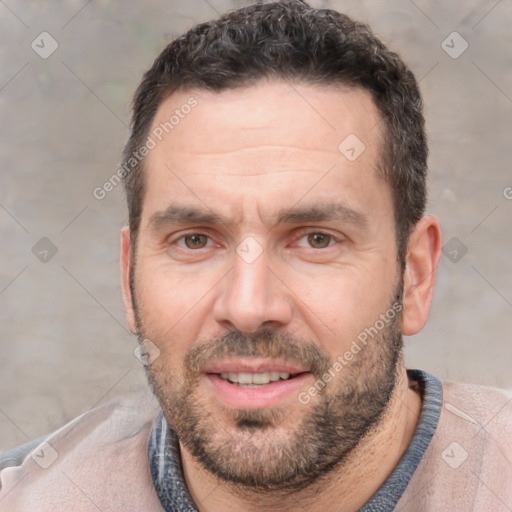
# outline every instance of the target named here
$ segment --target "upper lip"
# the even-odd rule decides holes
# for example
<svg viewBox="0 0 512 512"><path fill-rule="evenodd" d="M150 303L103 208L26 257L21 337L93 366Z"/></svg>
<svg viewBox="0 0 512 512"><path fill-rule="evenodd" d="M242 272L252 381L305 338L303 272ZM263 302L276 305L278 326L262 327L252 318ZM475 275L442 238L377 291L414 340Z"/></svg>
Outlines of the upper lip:
<svg viewBox="0 0 512 512"><path fill-rule="evenodd" d="M215 362L207 365L203 370L204 373L212 373L216 374L225 373L240 373L244 372L249 373L278 372L285 372L291 374L297 374L310 371L296 363L291 362L251 357L245 357L243 358L229 359Z"/></svg>

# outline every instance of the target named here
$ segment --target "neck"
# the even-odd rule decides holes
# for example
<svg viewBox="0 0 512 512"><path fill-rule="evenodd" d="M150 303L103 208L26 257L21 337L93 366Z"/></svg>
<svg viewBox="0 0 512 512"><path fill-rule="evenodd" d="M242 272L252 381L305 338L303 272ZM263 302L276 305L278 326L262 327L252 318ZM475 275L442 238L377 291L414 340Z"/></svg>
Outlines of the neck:
<svg viewBox="0 0 512 512"><path fill-rule="evenodd" d="M421 398L409 385L405 367L401 366L396 387L386 412L377 426L370 431L341 466L336 468L320 482L300 491L289 494L262 493L233 486L217 479L196 462L187 450L180 444L182 463L186 484L191 496L200 512L219 512L227 510L243 510L249 512L259 512L274 511L278 502L280 511L289 512L297 510L298 503L306 510L313 512L322 512L335 509L341 512L355 511L362 507L388 478L411 442L421 410Z"/></svg>

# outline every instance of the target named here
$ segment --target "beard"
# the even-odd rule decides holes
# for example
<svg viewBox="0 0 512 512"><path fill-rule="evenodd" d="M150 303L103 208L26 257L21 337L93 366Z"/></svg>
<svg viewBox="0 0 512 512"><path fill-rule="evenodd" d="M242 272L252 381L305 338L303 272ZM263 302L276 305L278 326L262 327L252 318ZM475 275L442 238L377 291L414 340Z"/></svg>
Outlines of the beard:
<svg viewBox="0 0 512 512"><path fill-rule="evenodd" d="M260 409L233 409L207 398L200 389L203 368L214 361L226 357L250 357L279 358L308 368L315 382L322 381L322 377L336 362L316 344L293 335L265 329L249 335L236 331L193 344L182 361L167 362L163 356L145 367L148 381L159 402L167 422L181 443L204 468L217 478L232 485L241 491L264 492L272 491L293 492L307 488L337 467L341 467L366 435L379 424L387 409L396 384L398 365L402 352L401 316L397 313L306 405L297 399L297 406ZM147 330L136 307L139 341L149 339L161 349L172 346L172 339L160 339ZM395 303L401 303L401 283L395 295Z"/></svg>

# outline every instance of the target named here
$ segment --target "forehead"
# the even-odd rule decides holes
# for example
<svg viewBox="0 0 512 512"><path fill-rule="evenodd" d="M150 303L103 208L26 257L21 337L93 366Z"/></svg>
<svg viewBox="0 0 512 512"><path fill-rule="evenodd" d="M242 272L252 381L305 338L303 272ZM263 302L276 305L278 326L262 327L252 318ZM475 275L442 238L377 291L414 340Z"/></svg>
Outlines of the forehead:
<svg viewBox="0 0 512 512"><path fill-rule="evenodd" d="M255 144L296 141L303 149L337 149L340 142L350 134L357 135L372 152L374 143L381 139L381 119L370 93L362 88L339 86L316 85L275 80L261 80L249 86L217 92L203 90L180 90L170 95L159 107L152 124L151 132L159 131L171 150L174 143L181 145L186 138L187 150L204 153L209 140L220 151L245 147L253 140ZM276 141L273 137L279 130L280 140ZM229 137L221 137L227 129Z"/></svg>
<svg viewBox="0 0 512 512"><path fill-rule="evenodd" d="M250 86L218 92L192 89L175 92L160 105L152 124L149 135L155 143L145 160L146 186L143 214L146 218L156 209L166 208L166 204L179 202L201 202L228 210L235 202L257 197L261 208L279 201L280 209L300 200L301 194L312 203L323 200L332 203L333 195L357 196L348 201L364 203L366 196L376 207L378 202L389 202L389 188L378 176L377 168L379 164L383 138L381 118L369 92L361 89L264 80Z"/></svg>

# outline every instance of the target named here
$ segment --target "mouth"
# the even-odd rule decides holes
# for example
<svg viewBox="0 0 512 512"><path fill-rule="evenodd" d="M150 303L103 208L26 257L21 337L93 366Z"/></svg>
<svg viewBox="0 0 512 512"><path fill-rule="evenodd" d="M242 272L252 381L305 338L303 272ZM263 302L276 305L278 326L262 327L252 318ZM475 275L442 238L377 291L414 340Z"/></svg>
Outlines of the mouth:
<svg viewBox="0 0 512 512"><path fill-rule="evenodd" d="M253 409L273 407L280 405L285 401L297 396L307 381L312 375L307 369L288 364L269 361L256 361L248 357L247 359L220 363L209 366L203 374L206 382L214 396L224 404L237 409Z"/></svg>
<svg viewBox="0 0 512 512"><path fill-rule="evenodd" d="M223 372L219 374L220 378L230 383L244 388L257 389L269 384L270 383L293 379L301 373L293 375L287 372L269 371L271 372L265 372L251 373L247 372L231 373Z"/></svg>

